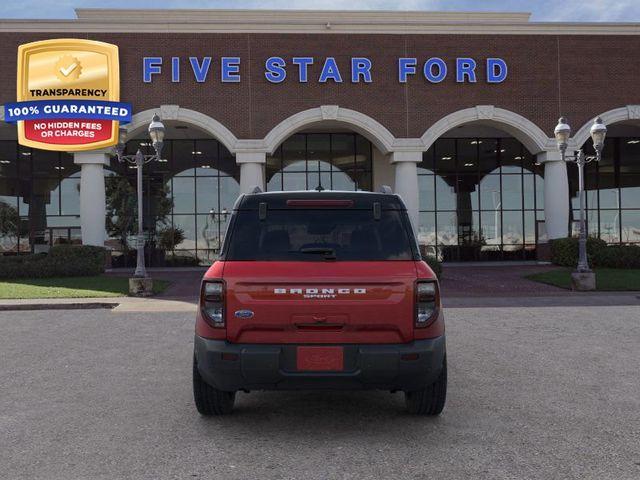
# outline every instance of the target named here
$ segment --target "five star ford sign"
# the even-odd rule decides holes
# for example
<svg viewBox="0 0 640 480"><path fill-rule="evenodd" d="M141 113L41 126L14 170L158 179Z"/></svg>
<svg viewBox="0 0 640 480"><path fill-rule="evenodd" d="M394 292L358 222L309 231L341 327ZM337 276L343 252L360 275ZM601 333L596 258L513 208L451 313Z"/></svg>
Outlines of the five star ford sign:
<svg viewBox="0 0 640 480"><path fill-rule="evenodd" d="M119 124L131 121L131 105L120 101L118 46L102 42L77 39L54 39L20 45L18 52L17 102L5 104L5 118L7 122L18 122L18 140L21 145L48 150L78 151L91 150L111 146L117 144Z"/></svg>

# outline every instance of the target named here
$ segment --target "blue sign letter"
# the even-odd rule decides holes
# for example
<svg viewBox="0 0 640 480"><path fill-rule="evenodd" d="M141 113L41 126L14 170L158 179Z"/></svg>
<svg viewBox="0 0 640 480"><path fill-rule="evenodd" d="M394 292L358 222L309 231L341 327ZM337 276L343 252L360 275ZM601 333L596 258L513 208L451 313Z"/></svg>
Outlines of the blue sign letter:
<svg viewBox="0 0 640 480"><path fill-rule="evenodd" d="M398 63L399 68L398 73L399 83L407 83L407 75L411 74L412 75L416 73L416 68L417 58L399 58Z"/></svg>
<svg viewBox="0 0 640 480"><path fill-rule="evenodd" d="M240 62L240 57L221 57L221 81L224 83L236 83L240 82L239 68Z"/></svg>
<svg viewBox="0 0 640 480"><path fill-rule="evenodd" d="M152 83L152 75L161 73L162 57L143 57L143 83Z"/></svg>
<svg viewBox="0 0 640 480"><path fill-rule="evenodd" d="M179 57L172 57L172 75L171 82L176 83L180 82L180 61Z"/></svg>
<svg viewBox="0 0 640 480"><path fill-rule="evenodd" d="M442 59L437 57L433 57L426 62L424 66L424 75L429 82L434 83L438 83L444 80L447 74L447 67L445 63ZM433 69L434 65L438 67L438 73L437 75L433 73Z"/></svg>
<svg viewBox="0 0 640 480"><path fill-rule="evenodd" d="M265 65L266 70L265 76L268 81L272 83L280 83L286 79L285 61L280 57L271 57L266 60Z"/></svg>
<svg viewBox="0 0 640 480"><path fill-rule="evenodd" d="M352 83L359 83L361 75L365 83L372 83L371 70L372 63L370 59L362 57L355 57L351 59L351 79Z"/></svg>
<svg viewBox="0 0 640 480"><path fill-rule="evenodd" d="M508 69L507 64L504 59L498 58L487 58L487 83L500 83L504 81L507 77Z"/></svg>
<svg viewBox="0 0 640 480"><path fill-rule="evenodd" d="M199 63L197 57L189 57L190 62L195 78L198 83L202 83L205 82L210 67L211 61L211 57L204 57L201 66Z"/></svg>
<svg viewBox="0 0 640 480"><path fill-rule="evenodd" d="M299 69L299 82L304 83L308 82L308 66L314 63L312 57L296 57L292 58L293 65L298 65Z"/></svg>
<svg viewBox="0 0 640 480"><path fill-rule="evenodd" d="M342 79L336 62L334 57L327 57L324 64L320 75L319 82L324 84L329 79L333 80L337 83L342 83Z"/></svg>
<svg viewBox="0 0 640 480"><path fill-rule="evenodd" d="M456 82L461 83L465 83L465 76L468 77L468 81L472 83L476 83L476 73L475 75L476 62L471 58L456 58Z"/></svg>

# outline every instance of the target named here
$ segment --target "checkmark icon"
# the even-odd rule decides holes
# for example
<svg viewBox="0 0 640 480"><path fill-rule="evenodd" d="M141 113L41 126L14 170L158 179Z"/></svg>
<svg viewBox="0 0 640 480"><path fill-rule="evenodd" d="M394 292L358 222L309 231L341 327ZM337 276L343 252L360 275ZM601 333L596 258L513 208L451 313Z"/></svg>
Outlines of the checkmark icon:
<svg viewBox="0 0 640 480"><path fill-rule="evenodd" d="M75 62L65 68L64 67L60 67L60 71L62 74L62 75L66 77L74 71L78 65Z"/></svg>
<svg viewBox="0 0 640 480"><path fill-rule="evenodd" d="M65 55L59 58L54 68L54 73L58 79L64 82L70 82L78 79L82 72L82 64L77 58L71 55Z"/></svg>

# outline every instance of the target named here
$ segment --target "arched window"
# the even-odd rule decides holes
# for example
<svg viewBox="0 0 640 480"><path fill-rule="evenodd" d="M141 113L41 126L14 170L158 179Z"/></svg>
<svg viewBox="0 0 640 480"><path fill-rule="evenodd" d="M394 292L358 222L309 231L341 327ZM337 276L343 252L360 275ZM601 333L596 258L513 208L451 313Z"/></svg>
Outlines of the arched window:
<svg viewBox="0 0 640 480"><path fill-rule="evenodd" d="M299 133L288 138L271 156L267 157L266 172L267 190L307 190L320 188L329 190L372 190L372 147L370 142L359 134L351 133Z"/></svg>
<svg viewBox="0 0 640 480"><path fill-rule="evenodd" d="M512 138L471 137L467 138L439 138L423 156L423 160L418 167L420 196L420 218L418 230L419 241L434 253L447 260L492 260L532 258L536 245L536 220L543 218L542 187L542 169L534 164L534 158L521 143Z"/></svg>

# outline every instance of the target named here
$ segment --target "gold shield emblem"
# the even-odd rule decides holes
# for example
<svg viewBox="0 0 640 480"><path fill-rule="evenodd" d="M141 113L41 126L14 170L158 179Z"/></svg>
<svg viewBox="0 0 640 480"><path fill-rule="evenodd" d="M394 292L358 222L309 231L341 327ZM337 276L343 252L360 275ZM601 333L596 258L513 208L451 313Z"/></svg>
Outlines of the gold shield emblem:
<svg viewBox="0 0 640 480"><path fill-rule="evenodd" d="M20 45L18 51L17 88L17 102L50 100L77 101L96 101L119 102L120 95L118 46L98 41L78 39L53 39ZM63 113L47 125L53 133L47 133L48 138L41 132L46 126L39 126L36 120L17 121L19 143L26 146L48 150L69 151L91 150L111 146L117 143L119 122L112 120L95 120L83 122L76 117L72 123Z"/></svg>

